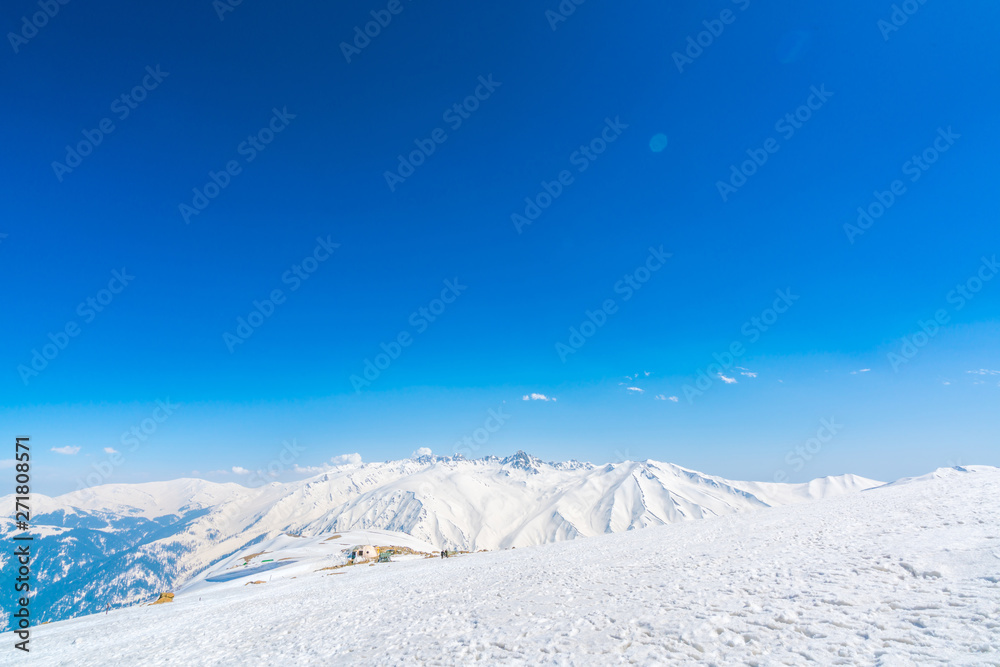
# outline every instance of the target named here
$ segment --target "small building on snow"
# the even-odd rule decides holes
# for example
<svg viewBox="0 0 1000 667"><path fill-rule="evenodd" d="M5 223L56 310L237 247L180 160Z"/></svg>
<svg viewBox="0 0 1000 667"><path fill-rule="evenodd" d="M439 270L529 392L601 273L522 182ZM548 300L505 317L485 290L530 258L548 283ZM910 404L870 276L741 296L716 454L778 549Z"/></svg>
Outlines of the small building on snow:
<svg viewBox="0 0 1000 667"><path fill-rule="evenodd" d="M377 560L378 556L378 552L374 546L370 545L360 545L352 548L350 554L350 558L356 562L360 561Z"/></svg>

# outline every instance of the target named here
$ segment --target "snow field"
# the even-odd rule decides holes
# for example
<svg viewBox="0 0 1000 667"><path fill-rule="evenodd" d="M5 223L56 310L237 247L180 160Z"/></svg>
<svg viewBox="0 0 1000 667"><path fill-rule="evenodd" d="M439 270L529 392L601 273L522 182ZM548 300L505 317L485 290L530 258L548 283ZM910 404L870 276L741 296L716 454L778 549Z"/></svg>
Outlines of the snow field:
<svg viewBox="0 0 1000 667"><path fill-rule="evenodd" d="M527 548L466 555L449 559L417 560L283 576L263 585L200 584L165 605L132 608L40 626L34 630L29 665L254 665L370 663L456 665L474 664L589 665L642 664L793 665L805 664L944 665L1000 664L1000 470L985 470L922 480L814 502Z"/></svg>

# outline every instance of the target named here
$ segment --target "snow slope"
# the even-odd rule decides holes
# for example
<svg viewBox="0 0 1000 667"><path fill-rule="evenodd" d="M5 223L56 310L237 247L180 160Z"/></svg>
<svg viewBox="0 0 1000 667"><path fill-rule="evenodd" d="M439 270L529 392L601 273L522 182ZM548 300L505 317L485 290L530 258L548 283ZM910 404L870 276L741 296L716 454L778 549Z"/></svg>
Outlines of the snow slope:
<svg viewBox="0 0 1000 667"><path fill-rule="evenodd" d="M691 664L998 665L1000 658L1000 469L980 468L808 503L526 548L349 568L291 576L275 573L263 585L201 584L165 605L135 607L35 627L29 664L64 665L211 665L348 664L550 664L554 665ZM13 643L8 633L0 644Z"/></svg>
<svg viewBox="0 0 1000 667"><path fill-rule="evenodd" d="M980 472L992 470L992 466L955 466L946 468L939 468L932 472L925 475L914 477L905 477L889 483L884 486L895 486L913 483L914 482L933 481L963 475L969 472Z"/></svg>
<svg viewBox="0 0 1000 667"><path fill-rule="evenodd" d="M100 486L54 498L34 495L32 524L39 536L35 573L39 583L39 608L45 610L42 620L55 620L140 601L184 585L223 560L288 532L311 537L356 530L381 530L403 533L437 548L472 550L522 547L803 502L853 493L881 483L852 475L824 478L805 484L776 484L733 481L654 461L616 463L599 466L582 462L546 463L520 451L511 457L475 459L431 457L345 466L303 481L252 488L189 479L133 485L119 484ZM10 517L0 519L0 536L14 531Z"/></svg>
<svg viewBox="0 0 1000 667"><path fill-rule="evenodd" d="M243 586L252 581L272 578L276 574L283 578L298 577L345 566L349 561L348 553L357 545L374 545L382 547L402 547L418 553L392 556L394 562L403 562L437 555L439 551L435 547L405 534L388 531L365 530L323 535L311 538L283 534L249 548L246 553L240 552L215 564L198 575L179 589L178 593L187 594L219 589L218 583L232 582L233 586Z"/></svg>

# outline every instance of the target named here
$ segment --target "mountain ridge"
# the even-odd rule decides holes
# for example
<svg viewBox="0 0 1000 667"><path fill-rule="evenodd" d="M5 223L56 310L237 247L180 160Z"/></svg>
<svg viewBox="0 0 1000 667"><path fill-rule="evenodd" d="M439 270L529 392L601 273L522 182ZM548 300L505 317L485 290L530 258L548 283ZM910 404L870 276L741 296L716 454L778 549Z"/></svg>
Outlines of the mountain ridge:
<svg viewBox="0 0 1000 667"><path fill-rule="evenodd" d="M103 485L54 497L34 496L32 530L38 535L39 559L35 563L43 609L51 610L52 619L145 599L157 591L174 589L238 551L285 533L308 536L359 530L381 530L402 533L440 549L487 550L521 547L805 502L856 492L882 484L856 475L827 477L800 484L734 481L658 461L627 461L598 465L581 461L547 462L522 451L503 458L492 456L478 458L427 456L393 461L345 464L299 481L248 487L189 478L164 482ZM0 520L0 532L9 536L15 524L8 518Z"/></svg>

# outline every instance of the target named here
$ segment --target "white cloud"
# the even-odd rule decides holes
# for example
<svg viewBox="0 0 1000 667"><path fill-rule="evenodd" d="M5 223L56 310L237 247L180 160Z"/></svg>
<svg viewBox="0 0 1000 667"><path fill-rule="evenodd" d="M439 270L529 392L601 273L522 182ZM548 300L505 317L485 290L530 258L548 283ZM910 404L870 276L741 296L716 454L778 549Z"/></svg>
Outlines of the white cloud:
<svg viewBox="0 0 1000 667"><path fill-rule="evenodd" d="M1000 371L995 370L983 369L979 369L978 370L966 371L970 374L987 375L1000 375Z"/></svg>
<svg viewBox="0 0 1000 667"><path fill-rule="evenodd" d="M943 384L945 385L949 385L952 383L949 381L944 381Z"/></svg>
<svg viewBox="0 0 1000 667"><path fill-rule="evenodd" d="M362 463L362 456L358 453L349 453L351 454L346 454L335 456L330 459L331 463L335 466L346 465L358 465Z"/></svg>
<svg viewBox="0 0 1000 667"><path fill-rule="evenodd" d="M746 371L741 371L740 375L742 375L751 378L755 378L758 376L758 372Z"/></svg>
<svg viewBox="0 0 1000 667"><path fill-rule="evenodd" d="M55 447L51 448L51 451L59 454L68 455L75 455L82 449L78 446L65 446L63 447Z"/></svg>
<svg viewBox="0 0 1000 667"><path fill-rule="evenodd" d="M0 460L0 469L10 468L14 467L16 463L16 459L6 459L4 460Z"/></svg>
<svg viewBox="0 0 1000 667"><path fill-rule="evenodd" d="M654 397L657 400L668 400L674 402L678 402L678 396L670 396L668 397L663 394L659 394Z"/></svg>
<svg viewBox="0 0 1000 667"><path fill-rule="evenodd" d="M119 453L118 451L111 447L106 447L102 449L104 450L103 451L108 454L115 454Z"/></svg>
<svg viewBox="0 0 1000 667"><path fill-rule="evenodd" d="M346 465L356 465L362 463L361 455L356 453L335 456L330 459L330 464L325 463L315 466L301 466L295 463L292 469L294 473L299 474L315 475L332 470L339 466Z"/></svg>
<svg viewBox="0 0 1000 667"><path fill-rule="evenodd" d="M233 466L231 470L235 474L240 475L244 475L252 473L247 469L240 466Z"/></svg>
<svg viewBox="0 0 1000 667"><path fill-rule="evenodd" d="M718 376L721 380L727 384L730 384L737 383L737 380L733 377L728 377L724 375L721 373L719 373Z"/></svg>
<svg viewBox="0 0 1000 667"><path fill-rule="evenodd" d="M679 401L679 398L676 396L671 396L667 399L675 403Z"/></svg>
<svg viewBox="0 0 1000 667"><path fill-rule="evenodd" d="M411 458L416 458L424 456L432 456L432 449L425 447L419 448L411 454Z"/></svg>
<svg viewBox="0 0 1000 667"><path fill-rule="evenodd" d="M644 371L644 375L647 377L649 377L651 373L652 372L646 371Z"/></svg>
<svg viewBox="0 0 1000 667"><path fill-rule="evenodd" d="M627 391L636 392L640 394L645 392L644 391L644 390L640 388L636 387L627 387Z"/></svg>
<svg viewBox="0 0 1000 667"><path fill-rule="evenodd" d="M851 374L855 374L869 372L872 370L869 368L863 368L865 369L860 369L855 371L851 371L850 375Z"/></svg>
<svg viewBox="0 0 1000 667"><path fill-rule="evenodd" d="M532 393L529 395L524 395L522 398L523 401L539 401L537 400L546 401L556 401L557 399L553 397L551 398L543 394L537 393Z"/></svg>

